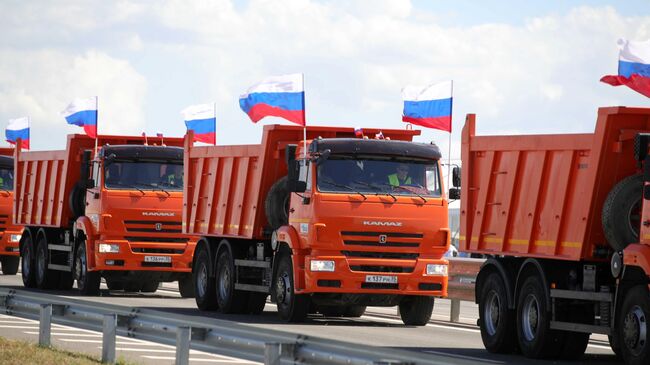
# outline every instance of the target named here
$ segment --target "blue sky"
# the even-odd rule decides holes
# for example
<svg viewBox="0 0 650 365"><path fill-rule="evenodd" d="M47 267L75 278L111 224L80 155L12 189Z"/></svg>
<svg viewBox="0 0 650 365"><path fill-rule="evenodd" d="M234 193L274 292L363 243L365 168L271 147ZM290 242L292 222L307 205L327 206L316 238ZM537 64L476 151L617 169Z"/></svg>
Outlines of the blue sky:
<svg viewBox="0 0 650 365"><path fill-rule="evenodd" d="M269 75L305 72L307 115L309 124L390 128L402 128L400 88L410 84L422 85L450 79L454 80L454 131L452 135L452 158L459 156L460 132L466 113L478 114L478 133L564 133L593 131L597 107L608 105L649 106L648 99L624 87L615 88L598 82L601 76L616 72L618 37L640 40L650 39L650 1L538 1L534 2L389 0L373 1L250 0L245 2L172 0L158 1L93 1L67 0L58 2L9 0L0 2L0 125L5 125L10 118L31 116L33 149L63 149L67 133L79 132L58 114L72 98L99 95L100 108L99 133L131 134L162 132L166 135L182 135L185 128L179 111L191 104L217 102L217 144L259 143L262 124L285 123L273 117L254 125L238 107L237 98L248 86ZM425 129L420 141L434 140L447 152L448 134Z"/></svg>

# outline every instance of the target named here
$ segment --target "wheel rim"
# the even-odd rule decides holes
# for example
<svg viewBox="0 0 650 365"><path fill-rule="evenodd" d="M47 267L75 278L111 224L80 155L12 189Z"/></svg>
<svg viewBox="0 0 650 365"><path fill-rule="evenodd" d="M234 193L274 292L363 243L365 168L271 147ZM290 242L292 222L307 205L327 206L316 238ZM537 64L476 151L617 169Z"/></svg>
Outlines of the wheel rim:
<svg viewBox="0 0 650 365"><path fill-rule="evenodd" d="M75 268L75 274L77 282L79 288L82 288L83 286L84 275L86 271L86 265L85 250L79 250L79 255L78 253Z"/></svg>
<svg viewBox="0 0 650 365"><path fill-rule="evenodd" d="M642 208L641 203L641 199L637 199L630 207L628 214L628 222L630 231L633 233L635 238L638 239L639 237L639 233L641 217Z"/></svg>
<svg viewBox="0 0 650 365"><path fill-rule="evenodd" d="M23 249L23 258L21 263L22 267L21 270L24 277L29 277L31 273L31 259L32 261L31 254L31 248L29 244L25 244L24 248Z"/></svg>
<svg viewBox="0 0 650 365"><path fill-rule="evenodd" d="M529 342L535 339L539 323L539 304L536 297L530 293L526 298L522 310L522 327L524 338Z"/></svg>
<svg viewBox="0 0 650 365"><path fill-rule="evenodd" d="M39 245L39 249L37 251L37 274L40 282L44 277L45 275L46 258L45 260L45 250L41 247L43 246Z"/></svg>
<svg viewBox="0 0 650 365"><path fill-rule="evenodd" d="M228 298L230 293L230 281L231 277L230 268L226 265L222 265L220 269L219 282L219 293L222 299Z"/></svg>
<svg viewBox="0 0 650 365"><path fill-rule="evenodd" d="M276 296L278 305L287 306L290 304L291 296L291 287L289 279L289 275L287 272L283 272L280 276L277 281L276 288Z"/></svg>
<svg viewBox="0 0 650 365"><path fill-rule="evenodd" d="M197 289L199 296L200 297L204 297L207 292L207 283L208 281L207 268L204 262L202 264L197 275L197 282L198 284Z"/></svg>
<svg viewBox="0 0 650 365"><path fill-rule="evenodd" d="M495 336L499 322L500 304L500 300L496 292L493 290L488 293L484 310L484 321L486 330L489 336Z"/></svg>
<svg viewBox="0 0 650 365"><path fill-rule="evenodd" d="M628 312L624 319L623 328L624 342L626 346L634 356L638 356L645 348L647 339L647 325L645 313L638 305L634 305Z"/></svg>

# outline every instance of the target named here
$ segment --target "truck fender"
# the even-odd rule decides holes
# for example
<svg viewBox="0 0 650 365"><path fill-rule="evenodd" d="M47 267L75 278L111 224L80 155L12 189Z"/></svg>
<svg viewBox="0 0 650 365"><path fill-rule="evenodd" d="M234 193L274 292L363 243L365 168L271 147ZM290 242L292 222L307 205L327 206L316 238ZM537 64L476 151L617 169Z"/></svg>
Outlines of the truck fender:
<svg viewBox="0 0 650 365"><path fill-rule="evenodd" d="M276 230L276 234L278 242L283 242L288 245L292 252L297 252L300 248L300 239L298 233L294 227L289 225L283 225Z"/></svg>
<svg viewBox="0 0 650 365"><path fill-rule="evenodd" d="M87 216L82 216L76 219L74 227L75 229L75 234L78 232L83 232L87 240L94 240L95 236L95 233L92 224L90 220Z"/></svg>
<svg viewBox="0 0 650 365"><path fill-rule="evenodd" d="M502 262L494 258L488 258L481 267L477 276L475 288L475 301L478 305L481 290L483 286L483 282L491 272L497 272L502 279L505 285L508 304L508 309L514 309L515 305L514 286L511 277L508 273Z"/></svg>
<svg viewBox="0 0 650 365"><path fill-rule="evenodd" d="M544 269L540 261L534 258L528 258L523 262L518 271L516 282L514 301L516 302L516 298L518 297L521 285L523 285L524 277L527 273L531 271L536 272L538 276L542 281L542 285L547 291L546 299L547 303L547 308L552 308L549 288L548 281L546 277Z"/></svg>
<svg viewBox="0 0 650 365"><path fill-rule="evenodd" d="M279 227L276 231L276 235L279 245L275 255L281 252L280 248L285 247L291 255L292 263L293 264L294 284L297 290L299 291L305 288L304 271L304 264L305 250L302 250L300 246L300 239L298 233L293 226L287 225ZM274 260L273 269L273 277L275 277L276 269L275 265L276 260Z"/></svg>

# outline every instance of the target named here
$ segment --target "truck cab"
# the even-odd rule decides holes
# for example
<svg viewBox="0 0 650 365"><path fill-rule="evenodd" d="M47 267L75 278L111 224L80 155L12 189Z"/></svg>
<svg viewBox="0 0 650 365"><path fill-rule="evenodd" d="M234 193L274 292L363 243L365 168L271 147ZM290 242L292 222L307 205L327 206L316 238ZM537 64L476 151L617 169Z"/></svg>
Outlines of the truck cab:
<svg viewBox="0 0 650 365"><path fill-rule="evenodd" d="M13 154L13 148L0 148L0 263L3 275L14 275L17 273L20 259L19 254L19 243L21 235L22 227L13 224L13 214L12 210L14 177L13 176L14 163Z"/></svg>

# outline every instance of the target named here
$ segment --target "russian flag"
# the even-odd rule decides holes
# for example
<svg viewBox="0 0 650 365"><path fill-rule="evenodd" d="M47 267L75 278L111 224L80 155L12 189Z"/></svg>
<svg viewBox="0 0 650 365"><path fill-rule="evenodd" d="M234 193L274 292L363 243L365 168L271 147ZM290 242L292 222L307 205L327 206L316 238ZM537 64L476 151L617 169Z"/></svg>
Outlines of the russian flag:
<svg viewBox="0 0 650 365"><path fill-rule="evenodd" d="M17 143L17 139L21 138L21 148L26 149L30 149L30 121L28 117L22 117L24 118L11 119L5 131L6 141L14 145Z"/></svg>
<svg viewBox="0 0 650 365"><path fill-rule="evenodd" d="M216 106L215 102L210 104L204 104L189 106L182 111L187 129L194 131L194 141L197 141L212 144L216 144Z"/></svg>
<svg viewBox="0 0 650 365"><path fill-rule="evenodd" d="M438 129L451 132L452 120L452 80L423 87L409 86L402 89L402 95L404 102L403 116L402 121L430 128Z"/></svg>
<svg viewBox="0 0 650 365"><path fill-rule="evenodd" d="M61 114L64 116L68 124L76 125L82 127L87 135L92 138L97 138L97 118L98 120L97 96L87 98L78 98L73 100Z"/></svg>
<svg viewBox="0 0 650 365"><path fill-rule="evenodd" d="M298 125L305 126L304 79L302 74L288 74L290 75L275 76L267 78L249 88L245 94L241 95L239 101L241 109L248 115L251 120L255 123L267 116L273 116L283 118Z"/></svg>
<svg viewBox="0 0 650 365"><path fill-rule="evenodd" d="M618 44L620 49L618 67L618 75L609 75L602 77L600 81L615 86L624 85L650 98L650 40L643 42L630 41L623 39L619 39Z"/></svg>

